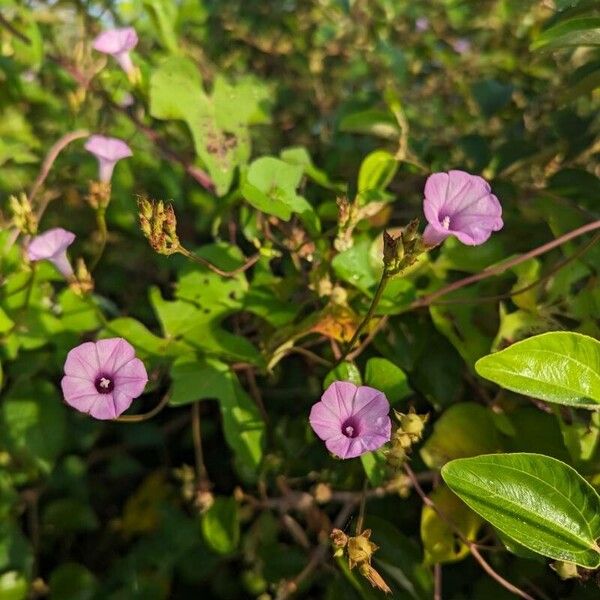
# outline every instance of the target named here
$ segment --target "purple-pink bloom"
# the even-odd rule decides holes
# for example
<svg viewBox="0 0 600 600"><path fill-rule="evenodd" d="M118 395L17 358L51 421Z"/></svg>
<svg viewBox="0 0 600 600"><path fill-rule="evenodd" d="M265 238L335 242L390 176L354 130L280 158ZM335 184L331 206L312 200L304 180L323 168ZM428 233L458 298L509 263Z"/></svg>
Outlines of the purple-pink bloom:
<svg viewBox="0 0 600 600"><path fill-rule="evenodd" d="M464 38L458 38L458 39L450 42L451 47L458 53L462 55L470 51L471 47L471 43L468 39Z"/></svg>
<svg viewBox="0 0 600 600"><path fill-rule="evenodd" d="M133 154L129 146L123 141L117 138L107 137L99 135L91 135L87 141L84 147L97 158L99 165L99 181L106 183L110 182L115 165L120 160L124 158L131 157Z"/></svg>
<svg viewBox="0 0 600 600"><path fill-rule="evenodd" d="M353 458L377 449L389 441L391 436L391 422L389 416L390 405L384 394L379 390L365 386L358 387L351 382L335 381L327 389L322 396L320 401L313 405L309 419L312 429L324 441L327 448L331 453L343 459Z"/></svg>
<svg viewBox="0 0 600 600"><path fill-rule="evenodd" d="M32 239L27 248L27 255L29 260L33 262L43 260L49 260L65 278L69 278L73 276L73 270L66 253L66 249L72 244L75 239L75 234L62 228L52 228Z"/></svg>
<svg viewBox="0 0 600 600"><path fill-rule="evenodd" d="M430 26L429 18L425 17L418 17L415 23L415 27L416 31L420 32L424 32L428 30Z"/></svg>
<svg viewBox="0 0 600 600"><path fill-rule="evenodd" d="M92 342L86 342L74 348L68 353L64 368L65 375L62 379L61 385L65 401L72 407L81 412L87 413L94 418L104 420L116 418L129 408L134 398L142 394L148 379L145 367L141 360L136 357L134 349L127 341L121 338L111 338Z"/></svg>
<svg viewBox="0 0 600 600"><path fill-rule="evenodd" d="M128 52L138 44L138 37L135 29L131 27L126 28L117 28L104 31L96 37L93 43L93 48L98 51L113 56L128 75L134 72L135 68Z"/></svg>
<svg viewBox="0 0 600 600"><path fill-rule="evenodd" d="M466 245L479 245L487 241L493 231L498 231L503 227L502 208L496 196L491 193L491 187L483 178L458 170L452 170L447 173L433 173L426 181L425 188L424 211L428 224L424 232L423 239L428 246L435 246L452 234Z"/></svg>

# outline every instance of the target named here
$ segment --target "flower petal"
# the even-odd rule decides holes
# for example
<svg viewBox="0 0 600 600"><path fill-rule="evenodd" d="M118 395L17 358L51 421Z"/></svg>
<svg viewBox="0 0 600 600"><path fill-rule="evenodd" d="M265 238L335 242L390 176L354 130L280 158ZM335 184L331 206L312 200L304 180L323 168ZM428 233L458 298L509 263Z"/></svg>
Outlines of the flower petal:
<svg viewBox="0 0 600 600"><path fill-rule="evenodd" d="M341 434L341 424L344 421L332 413L331 409L326 406L324 402L318 402L312 406L309 418L310 425L318 437L323 440L335 438Z"/></svg>
<svg viewBox="0 0 600 600"><path fill-rule="evenodd" d="M143 393L148 380L147 372L143 363L139 358L133 358L116 370L114 377L115 393L124 393L128 395L132 398L136 398Z"/></svg>
<svg viewBox="0 0 600 600"><path fill-rule="evenodd" d="M329 452L342 459L351 458L358 455L349 456L350 450L352 443L353 439L345 436L340 433L338 436L329 439L324 442Z"/></svg>
<svg viewBox="0 0 600 600"><path fill-rule="evenodd" d="M119 415L116 411L115 401L112 393L108 394L97 394L94 401L87 412L93 417L100 420L109 420L114 419Z"/></svg>
<svg viewBox="0 0 600 600"><path fill-rule="evenodd" d="M367 386L359 386L354 400L353 413L353 417L361 421L364 419L373 420L389 413L390 407L389 403L385 395L380 391L374 388Z"/></svg>
<svg viewBox="0 0 600 600"><path fill-rule="evenodd" d="M340 381L334 381L323 394L320 401L330 410L334 417L338 418L342 422L353 414L354 398L357 391L357 386L350 382Z"/></svg>
<svg viewBox="0 0 600 600"><path fill-rule="evenodd" d="M434 224L430 223L426 227L423 234L423 239L424 243L428 246L436 246L445 240L451 233L447 230Z"/></svg>
<svg viewBox="0 0 600 600"><path fill-rule="evenodd" d="M134 348L127 341L119 337L100 340L96 342L96 349L98 356L98 361L100 369L107 375L114 375L119 368L134 358L135 354Z"/></svg>
<svg viewBox="0 0 600 600"><path fill-rule="evenodd" d="M82 378L86 378L94 382L99 372L99 367L95 344L92 342L86 342L69 351L64 367L65 375Z"/></svg>
<svg viewBox="0 0 600 600"><path fill-rule="evenodd" d="M80 397L97 393L93 380L85 378L67 376L62 377L61 386L64 398L70 404L78 398Z"/></svg>
<svg viewBox="0 0 600 600"><path fill-rule="evenodd" d="M133 399L129 394L118 391L114 391L112 395L114 400L114 405L115 413L117 417L121 415L124 412L131 406Z"/></svg>

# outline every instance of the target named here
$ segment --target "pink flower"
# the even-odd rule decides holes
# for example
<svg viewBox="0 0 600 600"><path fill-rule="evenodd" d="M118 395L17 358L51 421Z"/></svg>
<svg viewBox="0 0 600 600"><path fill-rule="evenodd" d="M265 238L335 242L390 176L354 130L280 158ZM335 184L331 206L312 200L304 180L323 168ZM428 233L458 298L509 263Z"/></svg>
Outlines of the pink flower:
<svg viewBox="0 0 600 600"><path fill-rule="evenodd" d="M373 388L365 386L358 387L350 382L335 381L329 386L322 396L320 401L313 405L309 419L312 429L324 441L327 448L331 453L343 459L352 458L377 449L390 440L391 434L391 422L388 415L390 407L388 401L383 393Z"/></svg>
<svg viewBox="0 0 600 600"><path fill-rule="evenodd" d="M29 260L33 262L41 260L48 260L53 263L59 272L67 279L73 276L73 270L66 253L66 249L72 244L75 239L75 234L62 228L52 228L32 239L27 248L27 255Z"/></svg>
<svg viewBox="0 0 600 600"><path fill-rule="evenodd" d="M119 28L107 30L98 35L93 42L93 48L98 51L113 56L118 62L124 71L129 75L135 72L135 68L128 52L138 44L138 37L135 29L131 27L126 28Z"/></svg>
<svg viewBox="0 0 600 600"><path fill-rule="evenodd" d="M84 343L74 348L68 353L64 368L65 375L62 379L61 385L65 401L78 411L90 414L92 417L103 420L116 418L130 407L133 399L142 394L148 379L145 367L141 360L135 357L134 348L123 338L111 338L97 341Z"/></svg>
<svg viewBox="0 0 600 600"><path fill-rule="evenodd" d="M451 47L459 54L465 54L469 52L471 48L471 43L468 39L464 38L458 38L457 40L450 42Z"/></svg>
<svg viewBox="0 0 600 600"><path fill-rule="evenodd" d="M493 231L498 231L503 227L502 208L496 196L492 194L490 186L483 178L458 170L453 170L446 173L435 173L428 177L425 186L424 212L428 223L422 238L427 245L434 246L442 242L446 237L453 235L466 245L479 245L487 241Z"/></svg>
<svg viewBox="0 0 600 600"><path fill-rule="evenodd" d="M91 135L87 141L84 147L97 158L99 165L99 180L106 183L110 182L115 165L119 160L133 156L132 152L128 145L123 141L117 138L107 137L99 135Z"/></svg>
<svg viewBox="0 0 600 600"><path fill-rule="evenodd" d="M415 23L415 27L416 31L420 32L424 32L428 30L430 26L430 23L428 18L424 17L418 17Z"/></svg>

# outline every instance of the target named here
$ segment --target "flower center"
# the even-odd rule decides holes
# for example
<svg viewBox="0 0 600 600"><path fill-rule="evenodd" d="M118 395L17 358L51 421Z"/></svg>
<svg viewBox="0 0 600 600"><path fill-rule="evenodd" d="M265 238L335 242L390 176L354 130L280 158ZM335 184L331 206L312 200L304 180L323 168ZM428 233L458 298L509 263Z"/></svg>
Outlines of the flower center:
<svg viewBox="0 0 600 600"><path fill-rule="evenodd" d="M359 435L360 431L358 423L354 418L350 417L343 423L341 428L342 434L349 438L354 438Z"/></svg>
<svg viewBox="0 0 600 600"><path fill-rule="evenodd" d="M114 388L114 383L112 379L105 375L101 374L96 378L95 385L97 392L103 394L107 394L112 392Z"/></svg>
<svg viewBox="0 0 600 600"><path fill-rule="evenodd" d="M447 215L446 217L445 215L441 221L441 224L444 229L449 230L450 226L450 216Z"/></svg>

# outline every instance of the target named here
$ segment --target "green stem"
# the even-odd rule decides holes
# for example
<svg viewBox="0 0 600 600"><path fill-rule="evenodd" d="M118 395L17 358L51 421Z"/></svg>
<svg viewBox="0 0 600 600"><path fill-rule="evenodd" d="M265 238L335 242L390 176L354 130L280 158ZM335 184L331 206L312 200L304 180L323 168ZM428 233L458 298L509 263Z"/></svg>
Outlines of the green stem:
<svg viewBox="0 0 600 600"><path fill-rule="evenodd" d="M98 208L96 211L96 220L98 229L100 236L100 243L97 254L92 263L90 267L90 271L93 271L99 262L104 252L106 245L108 233L106 221L106 213L105 208Z"/></svg>
<svg viewBox="0 0 600 600"><path fill-rule="evenodd" d="M145 413L138 415L126 415L118 417L113 421L120 422L128 422L126 423L141 422L150 419L160 412L168 403L170 398L169 394L165 394L159 403L151 410Z"/></svg>
<svg viewBox="0 0 600 600"><path fill-rule="evenodd" d="M190 260L196 263L206 267L213 272L225 277L235 277L236 275L245 271L254 265L261 257L259 252L248 259L240 266L230 271L226 271L221 269L203 257L195 254L184 247L180 245L177 251Z"/></svg>
<svg viewBox="0 0 600 600"><path fill-rule="evenodd" d="M352 350L359 338L361 334L367 326L373 316L382 296L390 277L384 270L378 286L369 308L365 316L357 328L354 334L337 363L340 364Z"/></svg>

